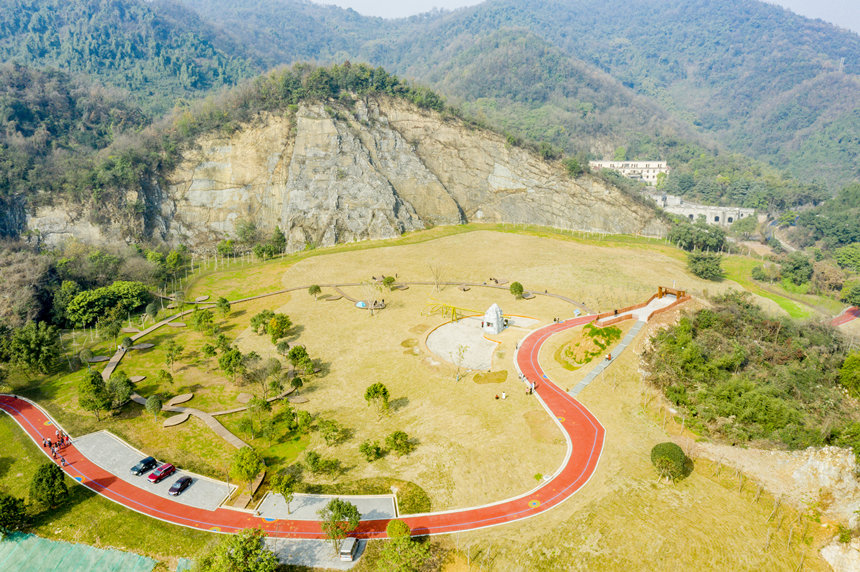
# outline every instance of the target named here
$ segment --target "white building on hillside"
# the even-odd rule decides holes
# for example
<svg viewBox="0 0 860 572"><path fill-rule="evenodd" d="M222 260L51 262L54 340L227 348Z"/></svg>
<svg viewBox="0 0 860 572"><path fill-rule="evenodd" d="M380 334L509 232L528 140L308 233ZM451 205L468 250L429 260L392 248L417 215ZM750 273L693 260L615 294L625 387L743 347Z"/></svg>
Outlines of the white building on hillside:
<svg viewBox="0 0 860 572"><path fill-rule="evenodd" d="M652 186L656 184L658 174L663 173L668 174L669 170L667 163L664 161L590 161L589 166L594 170L608 169L617 171L626 177L633 179L640 180Z"/></svg>

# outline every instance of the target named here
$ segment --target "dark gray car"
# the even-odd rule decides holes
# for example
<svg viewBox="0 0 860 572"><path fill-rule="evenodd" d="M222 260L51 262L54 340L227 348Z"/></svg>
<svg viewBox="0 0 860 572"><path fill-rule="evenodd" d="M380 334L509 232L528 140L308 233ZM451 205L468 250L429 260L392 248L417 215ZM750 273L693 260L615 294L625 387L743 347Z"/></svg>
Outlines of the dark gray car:
<svg viewBox="0 0 860 572"><path fill-rule="evenodd" d="M131 468L131 473L137 476L139 476L151 470L156 467L158 463L156 459L150 456L145 458L138 462L135 466Z"/></svg>

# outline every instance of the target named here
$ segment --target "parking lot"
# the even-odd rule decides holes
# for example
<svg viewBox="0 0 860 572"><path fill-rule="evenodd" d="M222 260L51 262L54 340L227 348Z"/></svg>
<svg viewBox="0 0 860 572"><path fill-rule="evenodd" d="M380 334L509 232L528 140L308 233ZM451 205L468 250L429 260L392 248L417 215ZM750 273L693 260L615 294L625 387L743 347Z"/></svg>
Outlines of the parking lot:
<svg viewBox="0 0 860 572"><path fill-rule="evenodd" d="M94 463L126 482L147 491L189 506L209 510L215 510L236 486L231 484L229 492L226 483L179 469L172 475L156 484L149 483L146 473L138 477L131 474L130 469L149 454L139 451L107 431L99 431L74 439L72 444ZM193 479L192 484L176 497L168 495L168 490L179 477L188 475ZM170 459L158 459L159 463L170 462Z"/></svg>

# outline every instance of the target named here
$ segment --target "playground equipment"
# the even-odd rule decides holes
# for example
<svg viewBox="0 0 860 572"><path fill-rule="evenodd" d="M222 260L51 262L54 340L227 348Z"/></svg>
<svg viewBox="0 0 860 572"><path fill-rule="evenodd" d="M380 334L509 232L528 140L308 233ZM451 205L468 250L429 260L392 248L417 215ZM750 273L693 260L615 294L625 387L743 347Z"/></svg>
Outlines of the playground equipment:
<svg viewBox="0 0 860 572"><path fill-rule="evenodd" d="M480 311L460 307L431 298L421 313L424 316L429 316L440 315L445 318L450 318L451 321L457 321L461 318L467 315L482 315Z"/></svg>

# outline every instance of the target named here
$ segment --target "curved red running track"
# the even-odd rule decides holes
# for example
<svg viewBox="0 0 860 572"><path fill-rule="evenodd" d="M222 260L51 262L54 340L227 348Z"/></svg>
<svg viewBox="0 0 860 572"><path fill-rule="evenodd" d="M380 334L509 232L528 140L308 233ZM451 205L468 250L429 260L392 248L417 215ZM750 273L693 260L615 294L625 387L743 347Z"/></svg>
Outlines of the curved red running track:
<svg viewBox="0 0 860 572"><path fill-rule="evenodd" d="M550 325L534 331L523 340L517 352L517 366L529 381L535 382L537 395L564 433L568 446L564 462L550 480L528 493L488 505L442 512L411 515L401 517L412 529L414 535L441 534L470 530L512 522L534 516L557 506L586 484L596 468L604 444L604 428L588 410L547 378L538 362L541 346L552 334L594 320L593 315ZM231 533L254 527L261 528L271 537L326 538L317 521L271 520L255 516L249 511L221 508L212 511L190 507L155 495L115 477L85 458L72 444L65 448L62 453L68 464L64 469L70 477L97 493L132 510L171 523L208 531ZM28 400L0 394L0 407L9 414L37 444L41 445L43 436L53 439L57 426L44 410ZM385 536L386 520L363 521L353 535L364 538Z"/></svg>
<svg viewBox="0 0 860 572"><path fill-rule="evenodd" d="M860 318L860 307L855 306L847 309L840 314L831 321L831 325L838 326L849 322L855 319Z"/></svg>

